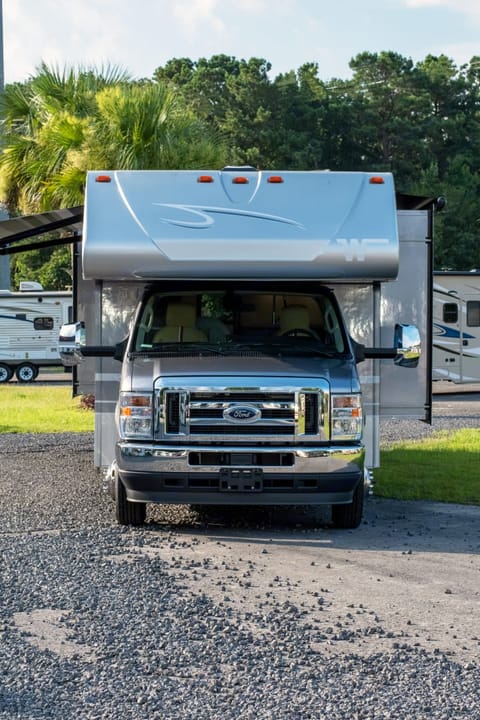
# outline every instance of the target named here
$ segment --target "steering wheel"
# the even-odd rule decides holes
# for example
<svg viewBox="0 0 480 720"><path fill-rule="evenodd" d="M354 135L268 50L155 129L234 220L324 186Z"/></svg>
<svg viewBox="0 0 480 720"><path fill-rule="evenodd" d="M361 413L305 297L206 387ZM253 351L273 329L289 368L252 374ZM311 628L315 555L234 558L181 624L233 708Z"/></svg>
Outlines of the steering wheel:
<svg viewBox="0 0 480 720"><path fill-rule="evenodd" d="M315 339L319 340L320 339L317 333L313 330L309 328L292 328L285 331L278 336L285 337L303 335Z"/></svg>

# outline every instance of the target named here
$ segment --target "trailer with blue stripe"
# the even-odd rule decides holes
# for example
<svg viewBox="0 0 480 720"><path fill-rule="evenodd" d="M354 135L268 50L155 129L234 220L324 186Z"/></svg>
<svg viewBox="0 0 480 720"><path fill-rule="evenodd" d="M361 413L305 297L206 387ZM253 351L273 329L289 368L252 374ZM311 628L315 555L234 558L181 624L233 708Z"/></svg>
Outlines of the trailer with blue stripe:
<svg viewBox="0 0 480 720"><path fill-rule="evenodd" d="M433 335L432 374L433 380L444 380L459 384L480 383L480 270L462 272L454 271L438 271L434 272L433 311Z"/></svg>

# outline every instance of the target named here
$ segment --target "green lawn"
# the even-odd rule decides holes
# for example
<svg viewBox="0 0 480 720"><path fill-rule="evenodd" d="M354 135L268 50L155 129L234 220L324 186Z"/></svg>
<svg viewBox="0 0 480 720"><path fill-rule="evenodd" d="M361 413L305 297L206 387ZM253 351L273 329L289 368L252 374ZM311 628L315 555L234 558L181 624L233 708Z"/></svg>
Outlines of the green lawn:
<svg viewBox="0 0 480 720"><path fill-rule="evenodd" d="M29 385L5 384L0 387L0 433L18 433L77 432L92 431L94 423L94 414L91 410L81 409L79 398L71 399L72 392L70 386L62 386L58 387Z"/></svg>
<svg viewBox="0 0 480 720"><path fill-rule="evenodd" d="M469 504L480 504L480 429L463 429L452 432L442 431L426 440L397 443L381 452L381 467L375 471L375 495L379 496L413 500L427 499L436 501Z"/></svg>

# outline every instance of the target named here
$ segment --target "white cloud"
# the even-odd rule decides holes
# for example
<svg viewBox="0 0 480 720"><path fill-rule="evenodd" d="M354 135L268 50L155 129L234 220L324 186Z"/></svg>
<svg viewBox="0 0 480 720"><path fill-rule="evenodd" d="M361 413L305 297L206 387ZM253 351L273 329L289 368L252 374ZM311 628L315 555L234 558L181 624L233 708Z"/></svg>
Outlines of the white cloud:
<svg viewBox="0 0 480 720"><path fill-rule="evenodd" d="M135 77L150 77L157 67L176 57L189 57L193 60L217 54L228 54L238 58L261 57L271 62L275 74L297 68L305 62L318 62L321 77L341 77L349 73L348 62L358 51L389 48L420 58L427 53L449 55L458 63L466 62L480 50L474 43L480 19L480 0L389 0L379 4L378 12L367 17L357 0L346 0L342 3L323 3L316 0L181 0L30 0L3 0L5 77L7 83L24 80L33 75L42 60L59 68L111 64L126 69ZM415 11L427 15L427 21L411 26ZM397 24L391 27L391 6L395 5ZM456 32L449 30L455 12Z"/></svg>
<svg viewBox="0 0 480 720"><path fill-rule="evenodd" d="M217 8L220 5L219 0L176 0L173 6L173 12L175 17L179 20L183 27L190 35L194 35L199 31L204 31L203 25L205 24L217 34L224 32L225 28L225 24L216 12Z"/></svg>
<svg viewBox="0 0 480 720"><path fill-rule="evenodd" d="M84 0L80 3L64 3L57 0L38 0L34 2L27 0L7 0L4 4L4 47L5 73L7 82L24 79L33 74L42 61L61 68L73 65L94 65L99 66L107 62L115 63L121 46L122 30L121 25L116 20L118 5L114 0L103 0L100 5L96 0Z"/></svg>
<svg viewBox="0 0 480 720"><path fill-rule="evenodd" d="M406 7L417 8L427 7L429 8L440 7L449 9L455 12L463 14L471 20L475 22L480 22L480 3L476 0L406 0Z"/></svg>

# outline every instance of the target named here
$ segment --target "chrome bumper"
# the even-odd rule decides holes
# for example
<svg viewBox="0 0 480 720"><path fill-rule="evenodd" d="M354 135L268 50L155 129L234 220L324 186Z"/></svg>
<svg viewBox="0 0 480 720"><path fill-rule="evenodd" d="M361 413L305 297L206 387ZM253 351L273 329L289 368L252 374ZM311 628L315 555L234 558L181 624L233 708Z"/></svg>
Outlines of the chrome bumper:
<svg viewBox="0 0 480 720"><path fill-rule="evenodd" d="M178 447L120 441L117 445L116 466L130 501L167 503L218 504L246 503L251 504L314 504L350 502L359 482L365 483L364 445L308 447L276 446L198 446Z"/></svg>
<svg viewBox="0 0 480 720"><path fill-rule="evenodd" d="M134 472L138 471L155 473L172 472L204 473L217 471L225 465L220 461L223 456L230 456L233 460L242 455L247 461L249 456L263 456L262 468L265 474L272 473L293 473L297 474L312 473L356 472L363 470L364 458L364 445L348 446L303 447L281 446L223 446L215 448L208 446L193 446L185 447L144 444L122 441L117 444L117 461L120 470ZM268 464L268 456L272 458L280 456L291 458L291 465ZM192 463L192 459L202 455L211 457L218 456L218 461L207 464ZM239 463L230 463L228 467L260 467L255 463L251 465L243 461Z"/></svg>

